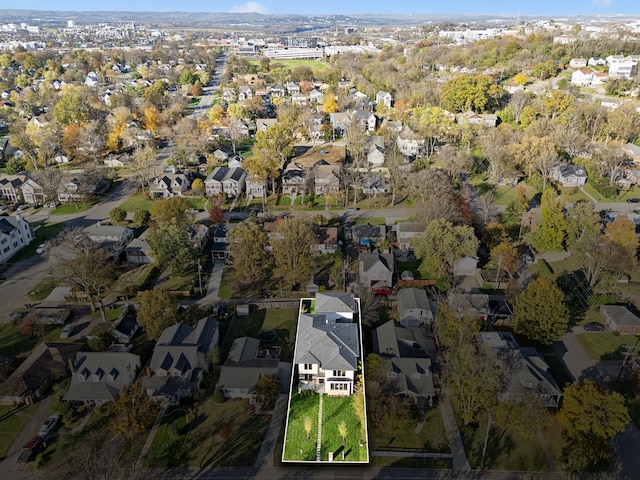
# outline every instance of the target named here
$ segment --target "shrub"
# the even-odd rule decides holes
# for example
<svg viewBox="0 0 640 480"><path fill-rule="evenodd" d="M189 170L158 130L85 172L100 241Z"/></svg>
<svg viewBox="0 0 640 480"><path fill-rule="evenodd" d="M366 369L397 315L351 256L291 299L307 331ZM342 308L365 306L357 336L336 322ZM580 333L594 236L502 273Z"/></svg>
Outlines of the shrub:
<svg viewBox="0 0 640 480"><path fill-rule="evenodd" d="M213 401L216 403L223 403L225 399L224 394L221 388L216 388L213 394Z"/></svg>

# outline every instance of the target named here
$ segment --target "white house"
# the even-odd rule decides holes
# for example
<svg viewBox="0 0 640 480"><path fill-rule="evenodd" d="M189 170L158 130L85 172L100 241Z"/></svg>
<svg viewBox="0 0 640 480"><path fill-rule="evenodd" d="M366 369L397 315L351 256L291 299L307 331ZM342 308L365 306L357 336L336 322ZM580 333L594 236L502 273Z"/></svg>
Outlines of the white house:
<svg viewBox="0 0 640 480"><path fill-rule="evenodd" d="M383 107L385 108L391 108L392 102L392 97L390 93L385 91L378 91L376 94L376 99L375 97L376 104L385 106Z"/></svg>
<svg viewBox="0 0 640 480"><path fill-rule="evenodd" d="M552 168L550 177L560 183L564 187L579 187L584 185L587 180L587 173L584 167L578 165L560 164Z"/></svg>
<svg viewBox="0 0 640 480"><path fill-rule="evenodd" d="M247 175L245 170L239 167L232 168L226 167L217 167L205 178L205 192L207 196L213 196L224 193L228 196L236 196L244 191Z"/></svg>
<svg viewBox="0 0 640 480"><path fill-rule="evenodd" d="M13 217L6 215L0 216L0 264L4 263L14 255L21 249L29 244L35 237L35 236L29 224L21 215L18 214Z"/></svg>
<svg viewBox="0 0 640 480"><path fill-rule="evenodd" d="M335 294L317 293L315 299L301 299L295 347L294 362L297 369L298 390L313 389L317 392L333 396L352 395L361 356L359 317L359 301L352 294L340 293Z"/></svg>
<svg viewBox="0 0 640 480"><path fill-rule="evenodd" d="M423 324L430 324L433 320L433 316L425 290L417 288L403 288L398 291L397 298L397 307L401 325L408 327L418 327Z"/></svg>
<svg viewBox="0 0 640 480"><path fill-rule="evenodd" d="M572 73L571 79L571 85L582 87L588 87L592 84L594 77L594 72L590 69L585 68L581 68Z"/></svg>

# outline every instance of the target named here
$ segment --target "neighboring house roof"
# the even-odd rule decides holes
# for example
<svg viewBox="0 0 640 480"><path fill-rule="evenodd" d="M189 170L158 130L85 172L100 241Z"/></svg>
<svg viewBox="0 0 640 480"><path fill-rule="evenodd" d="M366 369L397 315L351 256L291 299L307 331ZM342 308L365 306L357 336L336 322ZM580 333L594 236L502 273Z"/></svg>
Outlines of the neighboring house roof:
<svg viewBox="0 0 640 480"><path fill-rule="evenodd" d="M395 262L394 255L390 253L386 254L377 251L372 253L360 253L359 259L361 263L363 272L367 272L372 268L379 263L383 265L389 272L393 273L395 270Z"/></svg>
<svg viewBox="0 0 640 480"><path fill-rule="evenodd" d="M418 309L427 311L431 311L429 302L425 290L416 288L403 288L398 291L397 298L397 303L398 311L401 315L405 310Z"/></svg>
<svg viewBox="0 0 640 480"><path fill-rule="evenodd" d="M431 397L435 395L435 391L431 371L431 360L428 358L399 358L395 357L387 360L388 371L391 378L395 378L394 383L394 390L399 394L421 397Z"/></svg>
<svg viewBox="0 0 640 480"><path fill-rule="evenodd" d="M326 314L311 314L301 313L299 317L295 359L295 363L302 364L318 364L325 370L357 370L360 351L358 337L358 323L340 321L339 319L331 318Z"/></svg>
<svg viewBox="0 0 640 480"><path fill-rule="evenodd" d="M114 328L114 331L119 333L126 337L130 338L137 331L138 327L138 323L135 315L125 314L116 325Z"/></svg>
<svg viewBox="0 0 640 480"><path fill-rule="evenodd" d="M73 359L78 352L83 348L83 344L75 343L47 343L43 342L36 347L32 352L24 361L4 382L0 383L0 396L17 396L25 394L38 389L51 375L66 372L69 360Z"/></svg>
<svg viewBox="0 0 640 480"><path fill-rule="evenodd" d="M317 293L315 299L315 311L319 313L334 312L356 312L357 308L357 304L353 295L348 293Z"/></svg>
<svg viewBox="0 0 640 480"><path fill-rule="evenodd" d="M116 400L120 389L132 383L140 366L140 356L125 352L81 352L76 355L74 366L75 372L72 377L70 387L62 400L69 401L81 401L86 402L90 401L107 402Z"/></svg>
<svg viewBox="0 0 640 480"><path fill-rule="evenodd" d="M601 311L605 316L610 317L615 320L618 327L623 326L640 326L640 317L638 316L625 306L619 305L601 305Z"/></svg>
<svg viewBox="0 0 640 480"><path fill-rule="evenodd" d="M258 353L260 342L258 339L247 337L240 337L233 341L228 357L222 368L218 385L223 388L240 389L246 389L252 392L260 376L265 375L277 375L280 363L278 359L270 358L258 358Z"/></svg>
<svg viewBox="0 0 640 480"><path fill-rule="evenodd" d="M393 320L389 320L377 328L373 332L373 348L375 353L385 356L406 357L411 357L418 358L427 356L424 351L416 342L416 336L413 330L402 326Z"/></svg>
<svg viewBox="0 0 640 480"><path fill-rule="evenodd" d="M95 241L101 241L108 238L118 238L123 239L132 234L134 232L129 228L125 226L109 225L103 225L100 222L84 228L84 232L88 237Z"/></svg>
<svg viewBox="0 0 640 480"><path fill-rule="evenodd" d="M218 327L218 321L210 317L205 317L198 321L194 327L179 322L165 329L160 336L156 343L156 347L165 346L197 346L199 352L204 352L209 345Z"/></svg>
<svg viewBox="0 0 640 480"><path fill-rule="evenodd" d="M476 313L487 314L490 312L489 299L489 295L480 293L462 293L452 292L448 298L449 307L456 311L463 311L471 314Z"/></svg>

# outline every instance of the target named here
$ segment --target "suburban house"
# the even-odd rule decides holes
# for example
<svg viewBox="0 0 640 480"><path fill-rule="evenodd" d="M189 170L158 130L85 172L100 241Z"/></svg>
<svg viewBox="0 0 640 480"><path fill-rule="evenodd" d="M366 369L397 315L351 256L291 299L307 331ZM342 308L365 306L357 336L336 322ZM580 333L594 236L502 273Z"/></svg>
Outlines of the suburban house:
<svg viewBox="0 0 640 480"><path fill-rule="evenodd" d="M79 202L86 201L101 191L106 185L103 181L92 178L87 175L78 175L72 176L63 177L57 190L58 200L63 203L70 202Z"/></svg>
<svg viewBox="0 0 640 480"><path fill-rule="evenodd" d="M640 147L632 143L627 143L621 147L622 151L631 158L631 160L637 163L640 162ZM1 184L2 179L0 183Z"/></svg>
<svg viewBox="0 0 640 480"><path fill-rule="evenodd" d="M174 173L164 173L153 180L149 187L150 197L153 198L168 198L176 196L182 196L187 191L191 184L189 177L181 171L177 171Z"/></svg>
<svg viewBox="0 0 640 480"><path fill-rule="evenodd" d="M358 225L351 227L351 234L353 243L357 245L361 249L365 249L370 250L375 247L386 238L386 225L374 225L368 224L366 225Z"/></svg>
<svg viewBox="0 0 640 480"><path fill-rule="evenodd" d="M214 258L225 259L228 257L227 245L228 243L228 233L239 224L223 223L218 223L213 233L213 238L212 255Z"/></svg>
<svg viewBox="0 0 640 480"><path fill-rule="evenodd" d="M416 157L424 147L425 139L415 132L406 124L399 133L396 143L399 149L405 157Z"/></svg>
<svg viewBox="0 0 640 480"><path fill-rule="evenodd" d="M316 196L327 195L325 194L335 195L340 192L340 180L341 164L335 164L333 165L317 165L314 169L315 193Z"/></svg>
<svg viewBox="0 0 640 480"><path fill-rule="evenodd" d="M73 368L70 387L62 400L78 403L101 405L115 400L118 396L121 389L133 383L140 367L140 356L126 352L79 352L76 356Z"/></svg>
<svg viewBox="0 0 640 480"><path fill-rule="evenodd" d="M128 244L133 240L134 236L133 230L126 226L108 225L103 225L99 222L98 222L88 227L85 227L84 232L89 238L100 246L108 248L112 251L114 256L119 256Z"/></svg>
<svg viewBox="0 0 640 480"><path fill-rule="evenodd" d="M210 317L204 317L198 321L194 327L189 326L181 322L174 324L163 331L155 345L153 354L145 377L142 383L149 397L158 402L170 405L177 405L181 399L198 390L209 365L206 357L212 348L218 345L219 337L219 328L218 321Z"/></svg>
<svg viewBox="0 0 640 480"><path fill-rule="evenodd" d="M332 254L336 252L338 248L338 231L337 227L314 226L314 232L316 240L311 246L311 250L315 253L320 254Z"/></svg>
<svg viewBox="0 0 640 480"><path fill-rule="evenodd" d="M372 253L360 253L359 260L359 284L366 288L387 286L388 287L393 286L393 279L395 271L395 259L393 253L383 253L376 250Z"/></svg>
<svg viewBox="0 0 640 480"><path fill-rule="evenodd" d="M602 305L600 308L600 316L611 329L613 331L622 334L628 334L635 335L640 333L640 317L626 306L618 305Z"/></svg>
<svg viewBox="0 0 640 480"><path fill-rule="evenodd" d="M401 288L397 294L397 308L400 320L400 324L405 327L419 327L426 324L430 325L433 321L433 316L429 302L425 290L417 288Z"/></svg>
<svg viewBox="0 0 640 480"><path fill-rule="evenodd" d="M375 101L377 105L381 105L385 107L387 109L391 108L392 104L392 96L389 92L383 91L378 91L376 94Z"/></svg>
<svg viewBox="0 0 640 480"><path fill-rule="evenodd" d="M0 264L4 263L24 247L28 245L35 237L35 235L29 224L21 215L18 214L12 217L5 215L0 215Z"/></svg>
<svg viewBox="0 0 640 480"><path fill-rule="evenodd" d="M421 407L427 404L431 405L435 394L435 390L431 373L431 361L427 356L422 346L418 343L415 331L397 324L393 319L376 328L373 332L373 351L383 358L388 380L393 380L393 388L397 396L412 399L413 403Z"/></svg>
<svg viewBox="0 0 640 480"><path fill-rule="evenodd" d="M281 181L282 183L282 194L294 198L298 195L306 192L305 186L306 182L305 171L302 169L291 165L286 168L282 175Z"/></svg>
<svg viewBox="0 0 640 480"><path fill-rule="evenodd" d="M375 131L377 120L375 116L372 112L365 110L360 109L347 112L335 112L330 115L330 123L335 130L341 133L345 133L354 125L359 125L363 130L371 132Z"/></svg>
<svg viewBox="0 0 640 480"><path fill-rule="evenodd" d="M367 136L365 139L365 150L367 161L370 164L374 166L379 166L383 164L385 160L384 147L384 137L379 135L374 136Z"/></svg>
<svg viewBox="0 0 640 480"><path fill-rule="evenodd" d="M205 178L205 192L208 197L217 195L224 193L228 196L236 196L243 192L247 175L245 170L239 167L232 168L226 167L217 167Z"/></svg>
<svg viewBox="0 0 640 480"><path fill-rule="evenodd" d="M247 175L245 186L247 201L250 201L255 198L266 198L267 194L267 186L265 182L261 179L254 175Z"/></svg>
<svg viewBox="0 0 640 480"><path fill-rule="evenodd" d="M150 229L146 229L140 236L130 241L125 250L126 257L128 263L139 264L149 264L154 262L153 251L147 239Z"/></svg>
<svg viewBox="0 0 640 480"><path fill-rule="evenodd" d="M22 193L22 197L25 204L35 205L39 205L45 202L47 196L45 195L43 187L38 184L34 179L28 177L20 187Z"/></svg>
<svg viewBox="0 0 640 480"><path fill-rule="evenodd" d="M505 362L511 372L510 381L497 396L500 401L511 399L520 400L527 391L536 394L544 401L545 406L557 408L560 404L563 395L551 373L549 367L542 357L535 348L529 348L520 347L510 332L479 332L477 336L477 340L481 347L485 349L487 355L494 355Z"/></svg>
<svg viewBox="0 0 640 480"><path fill-rule="evenodd" d="M579 187L584 185L587 180L587 173L585 168L578 165L560 164L555 166L551 169L550 176L552 179L558 182L564 187Z"/></svg>
<svg viewBox="0 0 640 480"><path fill-rule="evenodd" d="M481 293L469 292L456 292L452 291L448 297L448 303L450 308L454 311L466 316L483 322L488 320L491 310L490 306L489 295Z"/></svg>
<svg viewBox="0 0 640 480"><path fill-rule="evenodd" d="M3 175L0 179L0 198L10 203L17 203L22 200L23 196L22 197L21 185L29 178L25 175Z"/></svg>
<svg viewBox="0 0 640 480"><path fill-rule="evenodd" d="M362 190L363 194L375 197L379 194L389 193L390 189L390 185L388 179L381 174L373 173L366 173L362 178Z"/></svg>
<svg viewBox="0 0 640 480"><path fill-rule="evenodd" d="M113 329L110 333L117 343L125 344L129 343L139 328L139 325L137 321L135 311L131 305L122 312Z"/></svg>
<svg viewBox="0 0 640 480"><path fill-rule="evenodd" d="M417 222L400 222L395 226L396 230L396 240L400 248L404 250L411 249L411 239L423 235L425 231L425 224Z"/></svg>
<svg viewBox="0 0 640 480"><path fill-rule="evenodd" d="M571 85L582 87L588 87L592 85L594 77L595 71L591 69L585 68L580 68L574 72L571 76Z"/></svg>
<svg viewBox="0 0 640 480"><path fill-rule="evenodd" d="M361 351L359 325L360 318L359 301L352 294L340 293L317 293L315 299L302 299L298 321L294 359L298 390L312 389L319 393L324 393L333 396L353 395L355 381L362 355Z"/></svg>
<svg viewBox="0 0 640 480"><path fill-rule="evenodd" d="M466 112L456 115L456 122L461 125L464 124L475 125L485 127L496 127L498 123L498 117L494 114L480 114L469 110Z"/></svg>
<svg viewBox="0 0 640 480"><path fill-rule="evenodd" d="M278 120L274 118L260 118L255 120L256 124L256 132L265 131L270 127L277 124Z"/></svg>
<svg viewBox="0 0 640 480"><path fill-rule="evenodd" d="M44 342L39 344L11 375L0 384L0 404L9 405L32 405L48 391L53 378L66 375L70 362L85 345L78 343L54 343Z"/></svg>
<svg viewBox="0 0 640 480"><path fill-rule="evenodd" d="M240 337L233 341L227 359L222 367L217 387L223 391L225 398L244 398L249 399L251 404L256 403L256 386L261 376L277 376L281 381L283 390L287 391L291 368L290 364L279 360L279 352L271 348L261 348L259 339L248 337Z"/></svg>

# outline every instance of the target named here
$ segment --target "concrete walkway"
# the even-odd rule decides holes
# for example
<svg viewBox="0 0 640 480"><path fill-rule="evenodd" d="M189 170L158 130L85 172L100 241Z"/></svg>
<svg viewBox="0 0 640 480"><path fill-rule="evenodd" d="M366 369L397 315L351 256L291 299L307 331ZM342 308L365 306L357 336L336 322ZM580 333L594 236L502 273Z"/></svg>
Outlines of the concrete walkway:
<svg viewBox="0 0 640 480"><path fill-rule="evenodd" d="M443 389L443 395L440 396L439 406L445 428L453 456L453 469L456 471L470 471L471 468L465 453L464 447L457 425L453 409L449 397L449 393Z"/></svg>
<svg viewBox="0 0 640 480"><path fill-rule="evenodd" d="M580 187L579 190L591 200L594 204L598 204L598 200L588 193L584 188Z"/></svg>
<svg viewBox="0 0 640 480"><path fill-rule="evenodd" d="M220 300L219 293L222 277L224 266L224 260L215 260L208 286L206 295L197 301L197 303L204 304L212 304Z"/></svg>
<svg viewBox="0 0 640 480"><path fill-rule="evenodd" d="M275 464L275 456L274 458L275 445L281 432L287 407L288 395L282 394L278 396L269 427L264 438L260 451L254 465L255 468L272 468Z"/></svg>

